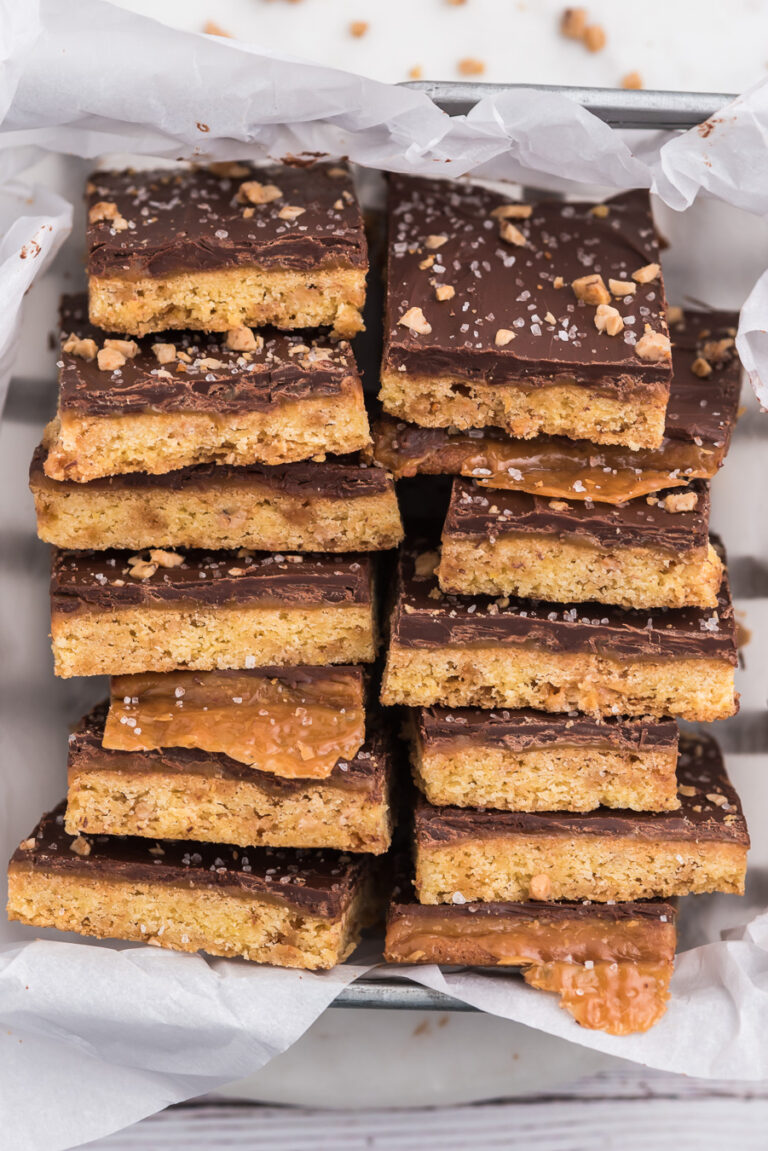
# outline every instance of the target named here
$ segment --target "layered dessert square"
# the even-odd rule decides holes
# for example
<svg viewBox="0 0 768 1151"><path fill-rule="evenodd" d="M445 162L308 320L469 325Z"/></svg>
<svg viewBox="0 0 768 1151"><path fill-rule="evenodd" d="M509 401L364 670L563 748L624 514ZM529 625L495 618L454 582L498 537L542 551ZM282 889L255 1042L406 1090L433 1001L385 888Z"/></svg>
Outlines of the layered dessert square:
<svg viewBox="0 0 768 1151"><path fill-rule="evenodd" d="M201 464L275 465L357 451L369 444L369 431L360 378L349 343L315 336L255 333L248 327L231 330L224 336L187 332L140 340L119 338L86 323L84 297L64 297L61 316L62 340L58 413L45 432L43 473L52 480L83 482L110 475L137 472L158 475Z"/></svg>
<svg viewBox="0 0 768 1151"><path fill-rule="evenodd" d="M347 664L373 661L377 652L372 563L366 555L278 555L255 552L170 552L159 548L132 556L126 552L77 552L54 549L51 582L51 632L56 674L65 678L81 675L117 675L151 671L234 669L307 664Z"/></svg>
<svg viewBox="0 0 768 1151"><path fill-rule="evenodd" d="M692 607L715 608L723 573L723 563L709 539L709 486L702 481L617 505L559 499L480 487L476 482L455 478L442 536L441 557L437 572L442 591L466 594L510 595L562 603L592 601L638 609Z"/></svg>
<svg viewBox="0 0 768 1151"><path fill-rule="evenodd" d="M91 321L98 326L134 335L177 329L224 332L237 327L270 324L286 329L331 325L339 335L352 336L363 327L360 311L365 301L367 251L362 218L348 167L342 163L259 166L238 162L188 169L141 171L99 171L92 175L87 187L87 262Z"/></svg>
<svg viewBox="0 0 768 1151"><path fill-rule="evenodd" d="M417 708L408 724L414 780L431 804L517 811L588 811L600 807L655 811L676 810L680 803L677 792L678 726L671 720L594 719L584 714L553 714L525 709Z"/></svg>
<svg viewBox="0 0 768 1151"><path fill-rule="evenodd" d="M501 967L521 967L524 978L532 986L560 994L560 1005L583 1026L622 1035L648 1030L665 1013L676 945L676 905L668 901L652 900L605 905L588 902L501 902L430 905L418 904L408 884L395 894L387 914L385 957L389 963Z"/></svg>
<svg viewBox="0 0 768 1151"><path fill-rule="evenodd" d="M658 245L647 192L628 192L599 205L553 201L524 204L477 185L392 175L389 187L389 250L385 343L380 396L386 413L427 427L500 428L517 439L553 435L633 448L658 448L662 442L671 374L671 353Z"/></svg>
<svg viewBox="0 0 768 1151"><path fill-rule="evenodd" d="M662 443L658 448L633 451L616 445L602 445L543 434L530 441L514 439L498 429L487 427L461 431L454 428L422 427L386 416L377 420L373 430L375 461L399 478L422 474L459 474L476 480L480 484L559 499L577 499L616 504L674 487L684 486L694 479L711 479L724 463L738 411L742 374L734 343L738 315L727 312L688 312L670 328L673 339L673 374Z"/></svg>
<svg viewBox="0 0 768 1151"><path fill-rule="evenodd" d="M273 551L374 551L396 547L404 536L392 477L384 470L347 459L274 465L231 466L224 464L202 464L155 476L137 471L80 482L50 479L44 472L45 450L41 445L35 452L30 469L30 486L35 500L38 536L60 547L80 550L117 548L144 549L155 546L210 549L247 547Z"/></svg>
<svg viewBox="0 0 768 1151"><path fill-rule="evenodd" d="M749 837L739 800L728 778L718 746L710 737L682 737L677 771L680 806L676 811L648 812L601 809L581 813L555 812L517 812L433 806L420 799L415 810L415 887L420 903L435 904L481 901L560 900L623 901L709 892L743 893Z"/></svg>
<svg viewBox="0 0 768 1151"><path fill-rule="evenodd" d="M244 850L230 845L141 838L71 835L64 828L63 804L46 816L13 855L9 865L8 915L11 920L97 937L141 942L174 950L232 957L287 967L325 970L344 960L358 943L361 929L375 919L370 857L327 851L308 851L261 847Z"/></svg>
<svg viewBox="0 0 768 1151"><path fill-rule="evenodd" d="M437 551L414 549L401 552L396 600L390 622L390 641L381 697L385 705L432 706L527 707L550 712L580 711L595 715L664 716L707 722L735 714L734 672L737 662L736 629L727 576L722 581L716 609L662 608L651 612L585 603L551 603L508 597L458 596L441 592L435 573L439 557Z"/></svg>
<svg viewBox="0 0 768 1151"><path fill-rule="evenodd" d="M377 725L356 749L326 756L333 761L324 773L313 772L311 761L305 775L278 770L288 757L288 741L273 738L252 763L222 752L202 750L189 742L147 749L139 738L136 747L115 748L105 732L106 706L102 705L86 716L70 740L68 758L68 794L65 827L70 834L127 835L173 840L194 838L198 841L238 845L336 849L382 855L390 845L392 826L390 803L392 759L383 729ZM221 721L221 714L211 707L210 728ZM202 715L197 731L205 733Z"/></svg>

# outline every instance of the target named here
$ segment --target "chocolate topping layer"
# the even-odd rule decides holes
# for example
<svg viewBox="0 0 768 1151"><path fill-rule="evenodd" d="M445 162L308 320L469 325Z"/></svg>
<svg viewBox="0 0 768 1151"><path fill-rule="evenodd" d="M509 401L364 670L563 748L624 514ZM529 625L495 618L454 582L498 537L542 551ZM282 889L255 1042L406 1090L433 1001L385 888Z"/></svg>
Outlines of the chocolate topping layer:
<svg viewBox="0 0 768 1151"><path fill-rule="evenodd" d="M441 593L434 572L427 573L428 562L415 552L403 550L400 556L398 594L391 621L391 642L407 648L430 648L451 645L466 647L500 644L525 644L565 653L583 652L620 660L646 660L680 658L719 658L735 666L737 661L735 621L727 577L722 580L717 609L657 609L652 612L616 608L600 604L560 604L509 597L463 596Z"/></svg>
<svg viewBox="0 0 768 1151"><path fill-rule="evenodd" d="M579 301L570 286L572 281L594 274L635 284L631 273L660 259L648 193L634 190L607 201L605 215L593 213L593 204L547 201L533 204L530 217L501 221L491 213L510 204L509 197L472 184L394 175L390 177L388 287L384 368L429 376L443 375L482 379L485 383L528 382L533 386L559 381L602 387L623 395L650 383L667 385L672 371L669 359L653 363L634 352L647 324L656 332L667 335L664 289L661 275L649 283L637 283L635 295L610 298L624 321L624 331L612 337L595 329L595 306ZM432 331L421 334L401 325L398 320L412 307L420 307ZM512 224L518 233L518 243L505 242L499 235L500 223ZM456 294L446 302L435 299L435 286L450 285ZM499 329L514 333L514 339L500 347L494 342Z"/></svg>
<svg viewBox="0 0 768 1151"><path fill-rule="evenodd" d="M688 486L615 505L574 500L564 501L521 492L483 488L473 481L457 478L453 483L451 498L442 537L486 540L513 534L537 534L575 540L597 548L639 547L657 549L678 554L707 547L710 505L708 484L698 481ZM688 497L693 497L696 506L691 510L673 510Z"/></svg>
<svg viewBox="0 0 768 1151"><path fill-rule="evenodd" d="M44 816L32 835L36 843L27 850L22 844L12 856L11 867L30 868L48 873L79 875L86 881L101 879L205 889L235 889L257 897L270 899L317 917L333 920L343 914L369 867L369 856L354 856L329 850L270 848L241 848L188 841L154 840L139 837L69 836L63 828L65 802ZM84 856L71 849L74 840L87 841L91 850Z"/></svg>
<svg viewBox="0 0 768 1151"><path fill-rule="evenodd" d="M257 464L235 467L224 464L203 464L158 475L136 472L97 478L85 483L52 480L42 471L47 449L41 443L35 450L30 467L30 482L38 486L53 486L58 491L116 491L148 488L165 491L192 491L213 485L217 488L242 483L266 488L279 495L286 495L302 499L316 498L345 500L382 494L392 489L392 477L382 469L357 462L356 457L330 457L323 463L308 461L273 466Z"/></svg>
<svg viewBox="0 0 768 1151"><path fill-rule="evenodd" d="M119 774L136 774L193 775L257 783L260 789L278 798L299 793L313 787L360 790L370 794L371 803L383 798L392 766L391 756L384 727L370 722L366 741L353 758L338 760L330 775L324 779L288 778L265 772L260 772L224 754L175 747L148 751L120 751L103 748L102 741L108 705L106 701L97 706L82 719L77 729L69 738L68 767L70 771L112 771ZM298 683L305 673L314 669L286 669L300 672ZM282 675L284 669L273 669Z"/></svg>
<svg viewBox="0 0 768 1151"><path fill-rule="evenodd" d="M670 331L673 344L673 377L666 417L665 438L689 441L701 440L718 445L724 442L727 449L737 414L742 378L742 368L733 341L738 325L738 313L724 310L692 311L684 312L682 321L675 323ZM730 340L730 346L721 350L722 358L706 360L712 372L704 377L692 371L693 363L709 352L709 344Z"/></svg>
<svg viewBox="0 0 768 1151"><path fill-rule="evenodd" d="M419 796L415 812L415 838L419 847L428 848L461 841L520 835L560 835L568 837L609 836L648 841L716 841L749 846L749 835L738 797L727 775L719 748L711 737L691 737L683 735L681 739L677 770L680 806L677 810L657 813L600 808L582 813L549 812L529 813L432 806Z"/></svg>
<svg viewBox="0 0 768 1151"><path fill-rule="evenodd" d="M250 604L297 606L301 607L370 604L372 597L372 565L368 556L349 554L338 556L323 554L281 556L268 553L186 551L181 566L159 568L146 579L137 579L130 575L129 553L114 550L75 552L53 548L51 587L52 611L73 612L86 606L107 611L132 606L150 607L183 602L205 605Z"/></svg>
<svg viewBox="0 0 768 1151"><path fill-rule="evenodd" d="M515 902L468 902L464 904L449 904L427 905L418 902L410 884L396 891L388 911L388 923L405 915L426 925L432 922L447 922L459 924L468 920L499 919L522 923L533 920L539 924L568 922L572 920L607 924L636 919L676 923L678 907L674 901L658 899L618 903L553 902L545 903L533 901Z"/></svg>
<svg viewBox="0 0 768 1151"><path fill-rule="evenodd" d="M98 171L91 176L86 194L89 212L97 203L114 204L128 227L118 231L108 219L89 224L87 234L89 276L126 278L163 277L178 273L250 266L308 271L318 267L366 267L367 251L362 218L349 171L343 164L316 163L309 167L279 165L259 168L243 161L238 177L218 175L209 169L137 171ZM268 203L254 204L238 195L242 184L254 181L277 187L281 195ZM283 219L279 213L288 206L304 209L295 219Z"/></svg>
<svg viewBox="0 0 768 1151"><path fill-rule="evenodd" d="M62 415L114 416L131 413L199 412L226 413L267 410L277 404L318 397L336 396L351 385L362 386L349 342L335 342L314 333L282 334L267 329L257 334L257 350L245 352L226 348L226 334L183 332L158 333L134 340L140 351L114 371L101 370L96 359L88 360L65 350L61 351L59 409ZM62 344L73 334L80 339L93 339L100 349L108 338L127 340L125 336L111 336L87 323L87 296L63 296L60 313ZM154 344L172 344L176 350L176 359L162 364L152 350Z"/></svg>
<svg viewBox="0 0 768 1151"><path fill-rule="evenodd" d="M577 747L602 747L635 753L677 748L679 728L673 720L660 721L649 719L635 720L613 717L597 720L580 713L572 715L543 713L529 709L493 709L429 707L417 709L415 718L419 737L427 751L442 748L449 750L463 746L500 747L512 752L520 752L538 748Z"/></svg>

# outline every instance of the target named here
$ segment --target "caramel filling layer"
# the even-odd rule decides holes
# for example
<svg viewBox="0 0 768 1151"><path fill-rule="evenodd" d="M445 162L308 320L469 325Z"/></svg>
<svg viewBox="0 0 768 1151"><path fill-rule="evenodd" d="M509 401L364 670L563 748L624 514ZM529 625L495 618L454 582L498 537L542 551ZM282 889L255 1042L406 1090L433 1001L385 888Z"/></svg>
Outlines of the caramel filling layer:
<svg viewBox="0 0 768 1151"><path fill-rule="evenodd" d="M356 668L316 668L312 676L266 675L261 672L177 672L120 676L112 678L110 706L103 737L104 748L129 751L145 751L168 747L191 748L224 754L255 769L287 778L328 778L339 759L352 759L365 740L365 716L362 673Z"/></svg>
<svg viewBox="0 0 768 1151"><path fill-rule="evenodd" d="M590 966L561 962L528 967L523 973L526 982L533 987L560 995L560 1006L569 1012L580 1025L615 1035L623 1035L647 1031L664 1015L669 997L669 985L673 970L672 962L653 963L617 962L597 962Z"/></svg>

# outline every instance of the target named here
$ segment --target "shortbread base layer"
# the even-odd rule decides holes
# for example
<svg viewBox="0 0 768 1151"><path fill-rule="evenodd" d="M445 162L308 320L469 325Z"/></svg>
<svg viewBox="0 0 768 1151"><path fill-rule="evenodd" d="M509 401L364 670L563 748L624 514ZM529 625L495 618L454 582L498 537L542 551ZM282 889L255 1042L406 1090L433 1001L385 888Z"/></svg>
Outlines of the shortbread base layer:
<svg viewBox="0 0 768 1151"><path fill-rule="evenodd" d="M149 671L236 669L265 666L348 664L371 662L377 653L372 606L348 605L315 608L242 606L232 607L201 606L178 604L173 607L131 608L109 611L52 612L51 628L55 673L59 677L130 674Z"/></svg>
<svg viewBox="0 0 768 1151"><path fill-rule="evenodd" d="M62 548L80 550L116 548L139 550L157 547L201 548L205 550L247 548L270 551L313 551L340 552L385 550L396 547L404 536L394 489L350 499L335 499L311 495L299 497L228 475L196 487L177 490L159 485L110 489L32 480L39 537Z"/></svg>
<svg viewBox="0 0 768 1151"><path fill-rule="evenodd" d="M678 808L675 749L637 753L586 747L538 748L517 752L502 748L479 745L443 751L425 748L416 736L410 746L415 783L434 806L451 806L532 812L555 811L583 812L603 807L641 811L674 810Z"/></svg>
<svg viewBox="0 0 768 1151"><path fill-rule="evenodd" d="M345 914L333 920L312 916L276 900L261 899L232 889L216 890L41 872L12 864L9 869L8 919L40 927L51 927L88 936L141 942L173 950L189 952L203 951L218 956L238 956L255 962L313 970L330 968L345 959L356 946L368 912L366 891L357 892Z"/></svg>
<svg viewBox="0 0 768 1151"><path fill-rule="evenodd" d="M523 646L455 647L409 648L395 642L390 646L380 697L384 705L428 706L527 707L550 712L582 711L594 715L673 717L695 722L709 722L735 714L738 702L734 692L734 667L726 661L712 658L620 661L589 653L559 653Z"/></svg>
<svg viewBox="0 0 768 1151"><path fill-rule="evenodd" d="M597 444L620 444L635 450L660 447L663 438L669 387L665 384L643 384L612 397L603 389L567 382L533 386L513 383L489 383L455 376L427 376L385 369L381 373L380 399L385 412L406 421L428 427L451 427L463 430L490 426L502 428L515 439L528 439L541 435L564 436L573 439L585 439Z"/></svg>
<svg viewBox="0 0 768 1151"><path fill-rule="evenodd" d="M241 466L255 463L277 465L310 459L324 459L327 452L341 455L365 449L371 441L361 385L357 381L335 396L311 398L276 404L273 409L235 413L177 412L126 413L113 416L91 416L67 412L47 426L44 439L48 452L44 465L45 474L52 479L84 482L106 476L135 472L159 475L181 468L211 463Z"/></svg>
<svg viewBox="0 0 768 1151"><path fill-rule="evenodd" d="M192 773L137 773L94 769L69 772L65 828L71 834L135 835L156 839L185 839L250 847L330 848L375 854L387 852L391 839L391 819L386 795L373 796L370 790L336 787L325 781L307 781L305 786L282 795L260 784L257 771L250 780L229 780Z"/></svg>
<svg viewBox="0 0 768 1151"><path fill-rule="evenodd" d="M415 886L420 902L427 904L452 903L457 893L465 901L524 901L535 897L556 900L626 901L712 892L743 894L747 849L742 844L687 840L641 840L617 836L599 836L521 835L465 840L427 847L415 844Z"/></svg>
<svg viewBox="0 0 768 1151"><path fill-rule="evenodd" d="M351 337L364 328L360 312L365 300L366 269L349 267L325 267L321 265L309 271L245 266L216 270L180 272L169 276L128 279L89 276L89 311L91 323L107 331L143 336L148 333L173 329L223 332L241 326L273 325L282 329L311 328L330 325L340 336Z"/></svg>
<svg viewBox="0 0 768 1151"><path fill-rule="evenodd" d="M676 554L662 549L635 547L602 548L560 539L555 535L507 533L492 540L478 538L471 540L444 535L437 574L443 591L464 594L511 595L560 603L590 601L639 609L694 607L716 607L724 567L712 544L693 552Z"/></svg>

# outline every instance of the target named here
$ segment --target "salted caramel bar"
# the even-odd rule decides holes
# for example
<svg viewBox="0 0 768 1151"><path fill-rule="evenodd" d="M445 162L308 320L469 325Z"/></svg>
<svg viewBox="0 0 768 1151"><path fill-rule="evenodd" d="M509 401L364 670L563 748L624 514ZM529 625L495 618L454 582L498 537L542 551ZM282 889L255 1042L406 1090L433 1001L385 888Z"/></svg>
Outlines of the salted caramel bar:
<svg viewBox="0 0 768 1151"><path fill-rule="evenodd" d="M383 732L374 725L367 739L350 754L336 755L329 771L323 775L283 775L263 760L249 765L222 752L203 751L195 747L166 746L150 750L111 747L105 726L106 708L104 704L86 716L69 742L66 828L69 833L127 835L174 840L194 837L198 841L239 845L334 849L382 855L390 845L392 823L389 800L392 777L391 755ZM219 719L214 711L212 726Z"/></svg>
<svg viewBox="0 0 768 1151"><path fill-rule="evenodd" d="M349 956L359 940L360 932L376 916L371 894L371 861L368 856L274 848L242 848L189 841L154 841L139 837L71 836L64 828L64 803L44 818L12 856L8 871L8 916L13 921L91 936L141 942L174 950L248 959L256 962L307 969L328 969Z"/></svg>
<svg viewBox="0 0 768 1151"><path fill-rule="evenodd" d="M524 709L431 708L417 708L408 724L414 780L432 805L521 811L588 811L600 807L656 811L678 809L676 771L678 748L678 726L671 720L611 718L597 720L583 714L552 714Z"/></svg>
<svg viewBox="0 0 768 1151"><path fill-rule="evenodd" d="M592 715L667 716L705 722L735 714L734 673L737 660L735 623L727 577L723 579L716 609L658 609L653 612L584 603L559 604L507 597L458 596L441 592L434 572L439 556L435 551L402 550L395 604L391 617L389 647L381 697L385 705L434 706L527 707L550 712L581 711Z"/></svg>
<svg viewBox="0 0 768 1151"><path fill-rule="evenodd" d="M680 808L658 813L603 809L581 813L553 812L517 812L432 806L420 798L415 811L415 886L420 902L429 904L471 901L562 900L621 901L710 892L743 893L749 839L739 800L727 776L718 746L710 737L681 737L677 771Z"/></svg>
<svg viewBox="0 0 768 1151"><path fill-rule="evenodd" d="M396 894L388 909L384 958L390 963L498 967L520 967L529 985L560 994L560 1004L582 1026L621 1035L649 1030L666 1011L676 945L676 905L668 901L650 900L607 905L591 903L491 902L431 906L418 903L408 886Z"/></svg>
<svg viewBox="0 0 768 1151"><path fill-rule="evenodd" d="M61 312L61 348L58 414L45 431L43 473L52 480L82 483L106 476L136 472L158 475L202 464L275 465L357 451L369 444L369 431L360 377L348 342L239 329L222 336L186 332L139 340L118 338L85 322L85 297L64 297Z"/></svg>
<svg viewBox="0 0 768 1151"><path fill-rule="evenodd" d="M380 399L387 414L428 427L499 428L517 439L553 435L639 449L657 449L662 442L671 374L671 357L658 244L647 192L631 191L599 205L550 201L523 205L481 186L397 175L390 177L388 287Z"/></svg>
<svg viewBox="0 0 768 1151"><path fill-rule="evenodd" d="M42 445L35 451L30 470L30 486L35 502L38 535L48 543L79 550L117 548L144 549L155 546L211 549L248 547L274 551L375 551L396 547L404 536L392 477L383 470L346 459L294 463L280 466L203 464L157 476L136 472L94 479L84 483L52 479L44 473L45 450Z"/></svg>
<svg viewBox="0 0 768 1151"><path fill-rule="evenodd" d="M692 607L715 608L723 573L722 561L709 539L709 487L702 481L617 505L543 497L521 492L495 491L463 479L455 479L442 535L441 557L437 572L442 591L466 594L511 595L557 602L591 601L638 609Z"/></svg>
<svg viewBox="0 0 768 1151"><path fill-rule="evenodd" d="M670 328L673 339L673 375L661 447L631 451L625 448L541 435L530 441L514 439L497 429L485 427L461 431L451 428L424 428L385 416L373 425L374 459L398 478L421 474L462 474L485 486L510 489L553 498L587 500L617 504L669 488L683 486L695 479L711 479L722 466L736 421L741 387L741 368L733 343L738 317L734 312L691 312Z"/></svg>
<svg viewBox="0 0 768 1151"><path fill-rule="evenodd" d="M51 584L51 631L56 675L63 677L173 671L370 662L376 657L376 639L371 561L365 555L277 555L261 553L199 552L174 553L158 549L134 556L122 551L73 552L53 549Z"/></svg>
<svg viewBox="0 0 768 1151"><path fill-rule="evenodd" d="M87 264L92 323L136 336L172 328L222 332L236 327L271 324L286 329L331 325L339 335L352 336L363 327L360 311L365 301L367 251L362 218L348 167L338 162L260 167L238 162L191 169L143 171L100 171L92 175L87 187Z"/></svg>
<svg viewBox="0 0 768 1151"><path fill-rule="evenodd" d="M289 778L327 778L339 760L353 757L365 741L365 679L362 667L325 667L266 667L249 670L185 671L118 676L111 679L109 708L103 735L104 748L127 751L148 751L164 748L182 748L221 753L257 771Z"/></svg>

